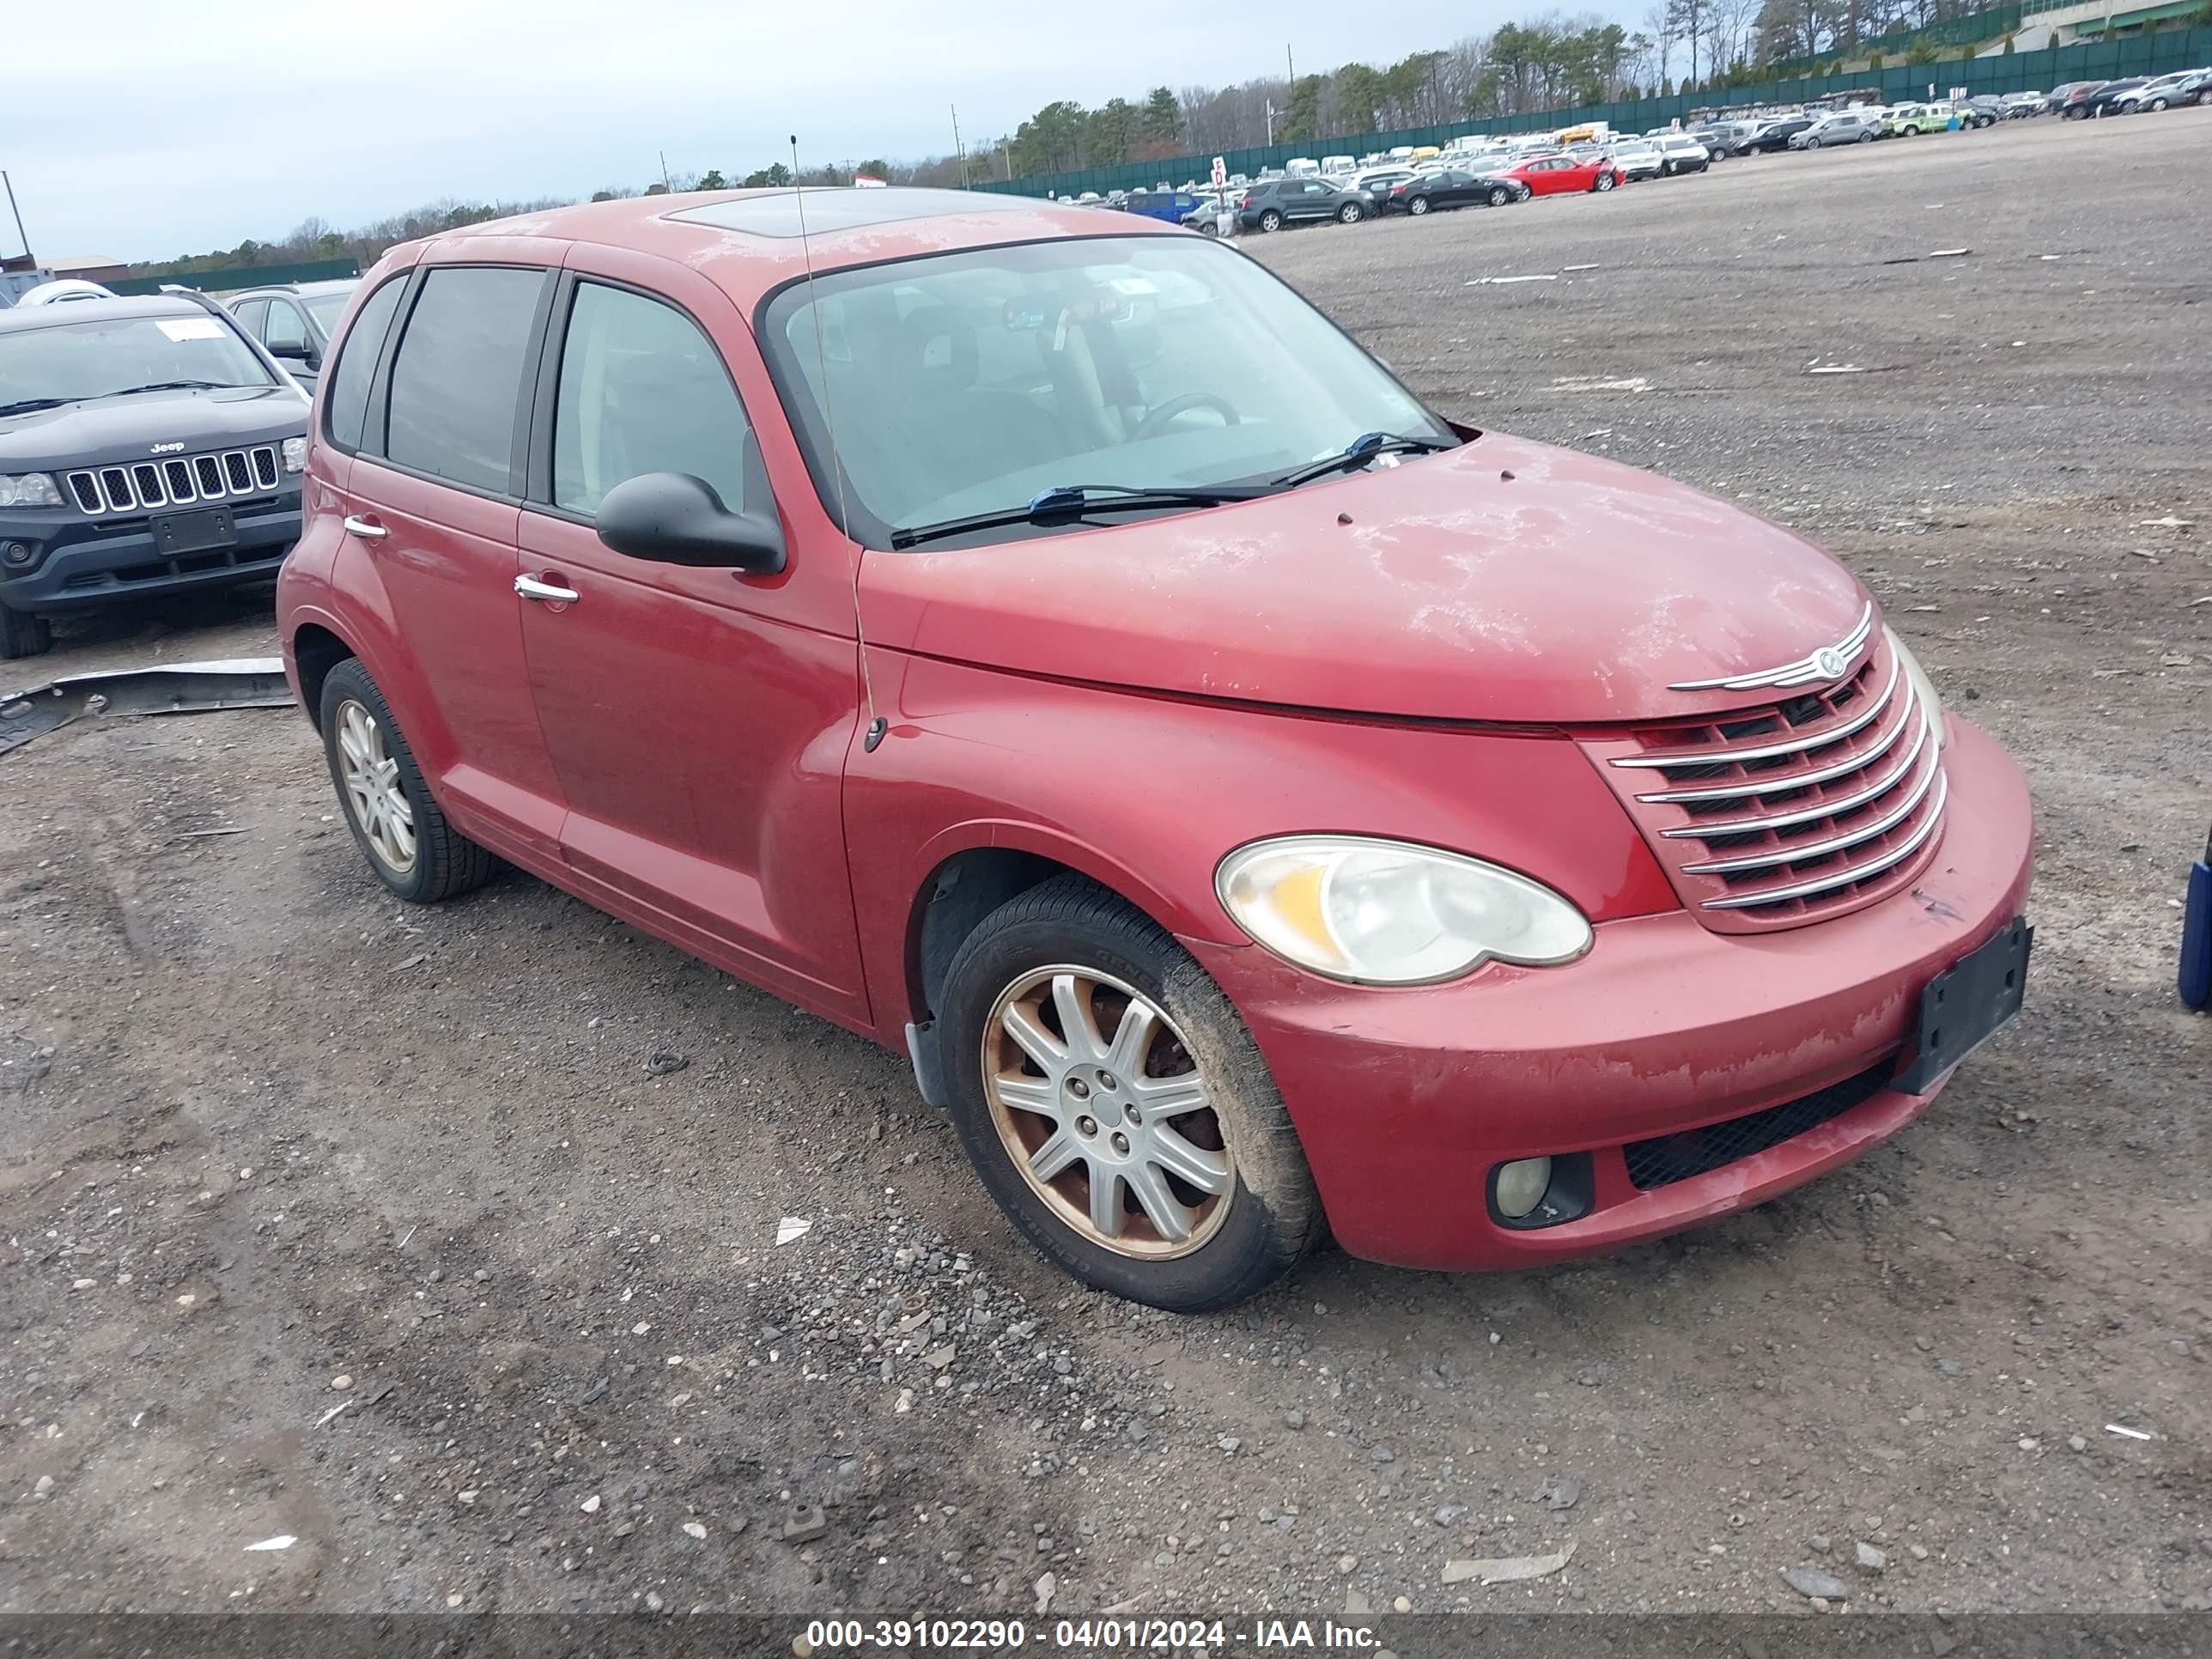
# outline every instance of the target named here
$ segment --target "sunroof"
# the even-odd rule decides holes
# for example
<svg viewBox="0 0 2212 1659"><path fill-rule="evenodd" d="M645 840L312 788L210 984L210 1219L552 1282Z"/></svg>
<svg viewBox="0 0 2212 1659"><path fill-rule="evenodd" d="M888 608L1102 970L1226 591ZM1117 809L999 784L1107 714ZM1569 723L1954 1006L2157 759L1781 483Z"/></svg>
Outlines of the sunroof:
<svg viewBox="0 0 2212 1659"><path fill-rule="evenodd" d="M814 234L922 218L983 212L1020 210L1036 204L1023 198L948 190L884 188L811 188L805 191L805 230ZM800 234L799 191L794 190L738 198L681 210L665 216L672 220L700 223L763 236L795 237Z"/></svg>

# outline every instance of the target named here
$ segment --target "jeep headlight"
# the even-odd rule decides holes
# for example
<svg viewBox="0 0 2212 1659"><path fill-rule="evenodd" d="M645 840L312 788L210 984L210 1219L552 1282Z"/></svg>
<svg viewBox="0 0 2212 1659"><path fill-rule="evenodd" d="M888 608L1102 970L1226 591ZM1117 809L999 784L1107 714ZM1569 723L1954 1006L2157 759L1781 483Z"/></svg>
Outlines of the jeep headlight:
<svg viewBox="0 0 2212 1659"><path fill-rule="evenodd" d="M1916 697L1926 710L1940 749L1948 744L1948 726L1944 711L1933 683L1910 649L1893 629L1885 625L1885 633L1892 649L1913 690Z"/></svg>
<svg viewBox="0 0 2212 1659"><path fill-rule="evenodd" d="M1460 977L1490 959L1530 966L1565 963L1583 955L1594 941L1589 923L1571 902L1526 876L1470 857L1394 841L1333 836L1297 836L1254 842L1229 854L1217 870L1217 892L1229 914L1255 942L1290 962L1327 977L1365 984L1419 984Z"/></svg>
<svg viewBox="0 0 2212 1659"><path fill-rule="evenodd" d="M298 474L305 470L307 451L307 439L304 436L295 436L284 440L282 446L282 459L283 470L287 474Z"/></svg>
<svg viewBox="0 0 2212 1659"><path fill-rule="evenodd" d="M0 507L58 507L64 505L64 499L52 477L42 471L20 475L0 475Z"/></svg>

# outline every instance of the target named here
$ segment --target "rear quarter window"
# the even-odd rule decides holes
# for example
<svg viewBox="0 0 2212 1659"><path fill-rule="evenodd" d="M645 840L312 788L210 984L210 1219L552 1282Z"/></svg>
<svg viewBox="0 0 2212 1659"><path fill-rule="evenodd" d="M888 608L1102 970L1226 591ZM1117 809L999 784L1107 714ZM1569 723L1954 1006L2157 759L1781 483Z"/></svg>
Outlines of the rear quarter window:
<svg viewBox="0 0 2212 1659"><path fill-rule="evenodd" d="M362 447L368 400L375 368L407 278L398 275L384 283L365 302L339 344L337 368L329 378L324 413L325 437L336 446L349 452Z"/></svg>

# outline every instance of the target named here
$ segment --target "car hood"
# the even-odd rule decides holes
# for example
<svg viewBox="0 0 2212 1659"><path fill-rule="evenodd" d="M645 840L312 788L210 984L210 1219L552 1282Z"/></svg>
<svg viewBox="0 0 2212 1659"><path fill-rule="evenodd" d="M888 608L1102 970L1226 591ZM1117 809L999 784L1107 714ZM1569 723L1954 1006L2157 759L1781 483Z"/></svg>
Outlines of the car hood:
<svg viewBox="0 0 2212 1659"><path fill-rule="evenodd" d="M966 549L868 554L861 582L861 617L869 643L1021 672L1199 697L1401 717L1530 723L1603 723L1695 714L1759 702L1760 692L1676 691L1674 684L1757 672L1798 659L1849 635L1870 600L1838 562L1794 533L1708 495L1640 470L1565 450L1490 434L1453 451L1243 503L1080 532Z"/></svg>
<svg viewBox="0 0 2212 1659"><path fill-rule="evenodd" d="M29 471L149 459L155 445L183 444L182 454L249 441L271 441L306 433L309 405L289 386L201 392L145 393L94 400L0 418L0 471Z"/></svg>

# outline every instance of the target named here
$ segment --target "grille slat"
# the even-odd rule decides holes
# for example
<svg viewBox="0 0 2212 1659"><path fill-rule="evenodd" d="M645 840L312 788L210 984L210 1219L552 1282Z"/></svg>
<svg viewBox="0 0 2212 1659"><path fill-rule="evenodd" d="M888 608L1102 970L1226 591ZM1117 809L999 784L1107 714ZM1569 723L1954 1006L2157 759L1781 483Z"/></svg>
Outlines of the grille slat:
<svg viewBox="0 0 2212 1659"><path fill-rule="evenodd" d="M69 492L78 508L91 518L145 512L190 503L273 494L282 483L277 447L263 444L246 449L76 471L65 474Z"/></svg>
<svg viewBox="0 0 2212 1659"><path fill-rule="evenodd" d="M1898 654L1877 635L1872 650L1838 683L1812 693L1794 688L1777 702L1661 725L1587 744L1617 794L1644 830L1684 902L1716 931L1751 932L1803 924L1872 902L1910 880L1937 842L1948 795L1936 712L1923 706ZM1693 787L1639 790L1654 770L1666 784Z"/></svg>

